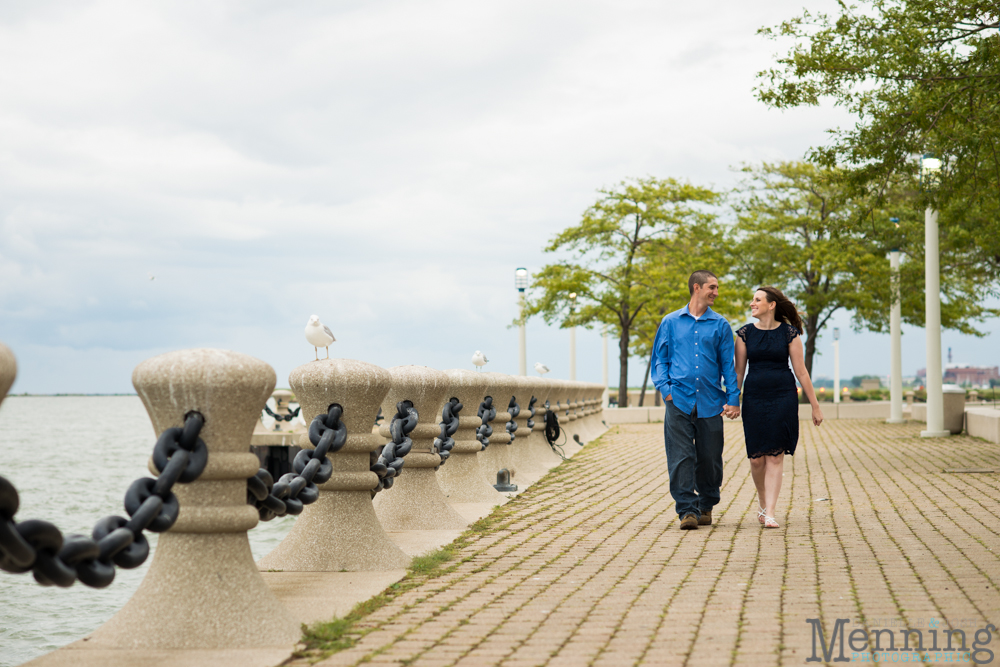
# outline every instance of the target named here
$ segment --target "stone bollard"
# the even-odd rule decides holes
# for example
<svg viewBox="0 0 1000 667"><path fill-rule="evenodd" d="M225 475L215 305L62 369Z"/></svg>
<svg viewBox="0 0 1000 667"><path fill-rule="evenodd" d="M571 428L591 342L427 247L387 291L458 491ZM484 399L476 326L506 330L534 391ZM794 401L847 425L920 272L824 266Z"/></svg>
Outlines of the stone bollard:
<svg viewBox="0 0 1000 667"><path fill-rule="evenodd" d="M480 461L487 480L490 484L496 486L498 482L498 473L502 470L506 470L510 473L511 485L516 485L516 469L511 452L510 445L511 439L506 429L506 425L510 418L510 414L508 410L509 401L514 394L515 382L512 376L500 373L488 373L489 394L493 399L493 405L496 410L496 417L492 423L493 433L489 438L490 444L480 455Z"/></svg>
<svg viewBox="0 0 1000 667"><path fill-rule="evenodd" d="M515 397L520 410L515 420L518 426L515 439L510 445L515 466L525 483L527 478L538 479L547 472L548 468L534 456L534 451L532 445L533 434L536 429L541 431L545 426L531 417L531 399L535 397L535 407L537 415L538 400L535 395L539 384L534 378L522 376L512 376L515 383ZM530 420L534 426L527 425Z"/></svg>
<svg viewBox="0 0 1000 667"><path fill-rule="evenodd" d="M11 350L1 342L0 344L0 404L4 400L16 377L17 369L16 360Z"/></svg>
<svg viewBox="0 0 1000 667"><path fill-rule="evenodd" d="M533 395L537 400L535 404L536 412L534 418L535 426L529 439L529 445L532 460L546 471L559 464L562 460L550 447L545 436L545 416L548 409L544 406L554 392L554 386L552 381L541 378L533 378Z"/></svg>
<svg viewBox="0 0 1000 667"><path fill-rule="evenodd" d="M464 529L469 523L450 506L436 478L436 469L442 465L440 456L434 451L433 441L440 433L441 412L444 402L450 398L450 379L445 373L423 366L408 365L390 368L391 387L383 402L382 411L386 418L379 429L382 438L390 438L390 424L399 402L406 400L411 401L419 416L418 426L409 434L413 442L412 450L406 455L401 474L395 479L391 488L379 492L374 501L375 511L384 529L394 531ZM450 459L443 465L451 465Z"/></svg>
<svg viewBox="0 0 1000 667"><path fill-rule="evenodd" d="M327 454L334 471L332 477L318 487L320 494L316 503L306 506L287 536L272 552L260 560L257 567L264 570L335 572L344 571L380 571L406 568L412 560L390 540L379 522L373 507L371 491L378 486L378 476L370 470L370 453L384 445L384 439L371 433L371 426L391 383L389 372L375 365L355 360L324 359L307 363L291 371L289 382L302 407L302 415L308 424L335 402L343 406L342 420L349 434L345 444L336 454ZM316 449L305 436L299 442L305 448Z"/></svg>
<svg viewBox="0 0 1000 667"><path fill-rule="evenodd" d="M482 422L477 413L480 405L489 392L489 374L460 369L445 371L451 385L448 398L455 397L464 405L459 415L459 429L453 437L455 443L447 463L437 471L437 480L449 503L480 503L501 504L508 500L488 482L480 461L482 445L475 435Z"/></svg>
<svg viewBox="0 0 1000 667"><path fill-rule="evenodd" d="M250 436L275 383L275 373L268 364L249 356L224 350L196 349L163 354L142 362L133 372L133 383L150 416L155 433L183 425L186 413L198 410L206 419L200 435L209 450L208 466L196 481L172 487L180 502L180 514L174 526L160 536L148 572L130 601L112 618L75 649L205 649L291 647L301 638L301 628L267 586L254 565L246 532L258 523L257 509L247 503L247 481L258 469L258 459L249 452Z"/></svg>

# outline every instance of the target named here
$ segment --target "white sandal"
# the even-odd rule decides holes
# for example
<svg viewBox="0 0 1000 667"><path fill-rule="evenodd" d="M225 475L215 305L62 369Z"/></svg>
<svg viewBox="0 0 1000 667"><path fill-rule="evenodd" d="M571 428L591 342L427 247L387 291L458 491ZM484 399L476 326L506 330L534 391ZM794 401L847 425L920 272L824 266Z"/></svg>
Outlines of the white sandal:
<svg viewBox="0 0 1000 667"><path fill-rule="evenodd" d="M778 528L780 527L778 523L774 517L765 515L763 521L764 528Z"/></svg>
<svg viewBox="0 0 1000 667"><path fill-rule="evenodd" d="M766 510L762 507L758 500L758 519L759 523L763 525L765 522Z"/></svg>

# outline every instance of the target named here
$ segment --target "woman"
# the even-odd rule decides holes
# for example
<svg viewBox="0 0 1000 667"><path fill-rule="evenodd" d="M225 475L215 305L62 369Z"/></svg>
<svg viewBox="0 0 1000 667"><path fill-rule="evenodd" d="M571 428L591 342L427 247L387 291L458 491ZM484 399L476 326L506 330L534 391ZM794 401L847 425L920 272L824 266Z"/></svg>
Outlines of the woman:
<svg viewBox="0 0 1000 667"><path fill-rule="evenodd" d="M738 388L742 389L742 416L746 447L758 499L758 520L766 528L779 528L774 516L782 479L784 454L793 455L798 441L798 400L795 380L787 362L791 359L791 367L812 407L812 420L817 427L823 422L823 415L804 364L801 338L802 323L793 303L776 288L764 285L756 290L750 305L752 315L759 322L744 325L737 332L735 355ZM749 359L750 371L744 387L744 374Z"/></svg>

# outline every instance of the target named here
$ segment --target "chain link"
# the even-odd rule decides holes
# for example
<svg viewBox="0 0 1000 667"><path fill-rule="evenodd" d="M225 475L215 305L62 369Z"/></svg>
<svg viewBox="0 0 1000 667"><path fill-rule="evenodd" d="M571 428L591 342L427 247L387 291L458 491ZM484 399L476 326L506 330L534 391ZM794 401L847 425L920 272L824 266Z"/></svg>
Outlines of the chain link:
<svg viewBox="0 0 1000 667"><path fill-rule="evenodd" d="M305 506L319 499L319 491L316 485L324 483L330 479L333 473L332 463L326 454L338 452L344 445L348 435L346 425L340 420L344 410L340 404L334 403L328 407L328 412L316 416L310 424L308 436L315 449L301 449L293 460L293 472L283 474L276 483L266 469L261 468L255 475L247 480L247 503L256 506L261 521L269 521L277 517L300 514Z"/></svg>
<svg viewBox="0 0 1000 667"><path fill-rule="evenodd" d="M417 426L419 418L418 414L411 401L405 400L397 403L397 412L392 418L390 425L390 432L392 440L383 447L380 454L374 449L371 454L370 470L378 475L378 486L372 490L372 498L381 490L391 488L395 477L401 474L405 456L411 451L413 443L408 436Z"/></svg>
<svg viewBox="0 0 1000 667"><path fill-rule="evenodd" d="M515 419L520 413L520 407L516 401L516 397L512 396L509 403L508 408L510 416L510 421L507 422L505 426L506 430L510 436L510 444L514 442L516 436L515 433L517 430L518 426Z"/></svg>
<svg viewBox="0 0 1000 667"><path fill-rule="evenodd" d="M493 398L487 395L481 403L478 410L478 415L483 422L477 429L476 437L482 444L482 450L484 450L490 445L489 437L493 435L493 429L490 423L496 418L497 412L493 404Z"/></svg>
<svg viewBox="0 0 1000 667"><path fill-rule="evenodd" d="M97 522L90 537L76 534L65 535L51 522L34 519L17 522L13 519L19 507L18 492L9 481L0 476L0 569L13 573L32 571L35 579L42 585L71 586L76 580L95 588L107 587L115 578L115 565L127 569L138 567L148 558L150 546L142 531L163 532L173 526L179 514L179 503L172 491L174 483L190 483L198 478L208 463L208 448L199 436L205 421L201 414L193 411L186 415L184 427L164 430L153 449L153 463L160 474L158 478L141 478L134 481L125 494L124 505L130 519L119 516L106 517Z"/></svg>
<svg viewBox="0 0 1000 667"><path fill-rule="evenodd" d="M444 406L442 410L442 420L440 424L441 431L439 437L435 438L434 445L436 451L440 457L441 461L440 465L443 465L449 457L455 443L452 437L457 431L459 427L460 421L458 414L462 409L463 405L458 398L452 397Z"/></svg>
<svg viewBox="0 0 1000 667"><path fill-rule="evenodd" d="M280 415L273 412L265 403L264 410L265 412L276 420L289 422L299 415L302 406L297 407L294 411L289 411L289 413L285 415Z"/></svg>

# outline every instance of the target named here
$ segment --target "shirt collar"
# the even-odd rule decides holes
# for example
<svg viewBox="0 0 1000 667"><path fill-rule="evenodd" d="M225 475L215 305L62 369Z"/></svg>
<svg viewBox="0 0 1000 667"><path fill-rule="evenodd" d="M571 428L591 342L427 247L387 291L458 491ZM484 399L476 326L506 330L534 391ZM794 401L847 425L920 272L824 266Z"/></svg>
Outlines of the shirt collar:
<svg viewBox="0 0 1000 667"><path fill-rule="evenodd" d="M698 320L718 319L720 316L713 311L709 306L705 312ZM693 319L695 318L691 313L689 309L689 304L686 304L683 308L683 314L686 314Z"/></svg>

